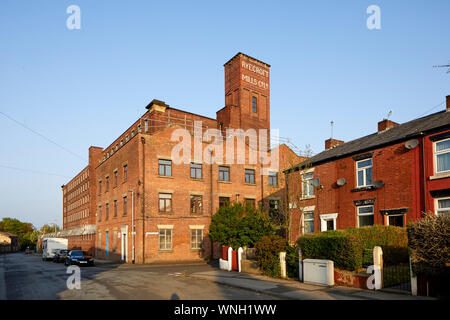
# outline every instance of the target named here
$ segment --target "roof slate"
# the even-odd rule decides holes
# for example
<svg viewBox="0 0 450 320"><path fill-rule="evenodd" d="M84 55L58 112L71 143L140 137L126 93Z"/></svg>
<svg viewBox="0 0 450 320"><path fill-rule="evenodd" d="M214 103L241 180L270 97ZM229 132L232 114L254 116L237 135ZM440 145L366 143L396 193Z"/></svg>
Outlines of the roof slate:
<svg viewBox="0 0 450 320"><path fill-rule="evenodd" d="M442 129L450 129L450 112L442 111L427 116L410 121L384 131L368 135L345 143L324 151L304 161L285 171L286 172L295 170L307 164L312 166L359 153L375 149L387 145L393 144L422 136L425 134Z"/></svg>

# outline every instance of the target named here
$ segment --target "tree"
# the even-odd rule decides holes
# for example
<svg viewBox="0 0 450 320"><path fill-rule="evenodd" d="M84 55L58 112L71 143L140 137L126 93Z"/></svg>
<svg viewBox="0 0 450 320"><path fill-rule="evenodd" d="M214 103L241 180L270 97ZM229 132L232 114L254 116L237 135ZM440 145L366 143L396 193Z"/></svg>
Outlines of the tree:
<svg viewBox="0 0 450 320"><path fill-rule="evenodd" d="M213 242L217 242L223 245L230 246L236 249L245 246L252 247L256 241L260 241L263 236L273 234L275 229L274 228L267 213L260 208L256 209L249 205L244 205L243 203L235 202L223 207L220 207L212 218L209 233L209 237Z"/></svg>
<svg viewBox="0 0 450 320"><path fill-rule="evenodd" d="M0 224L0 231L5 231L17 235L18 239L19 245L22 249L33 244L33 243L30 239L30 235L35 230L34 226L30 223L22 222L17 219L13 218L3 218Z"/></svg>
<svg viewBox="0 0 450 320"><path fill-rule="evenodd" d="M41 234L52 233L54 233L56 229L56 231L60 231L59 225L58 227L55 223L50 224L52 225L46 224L44 224L41 228L40 230Z"/></svg>

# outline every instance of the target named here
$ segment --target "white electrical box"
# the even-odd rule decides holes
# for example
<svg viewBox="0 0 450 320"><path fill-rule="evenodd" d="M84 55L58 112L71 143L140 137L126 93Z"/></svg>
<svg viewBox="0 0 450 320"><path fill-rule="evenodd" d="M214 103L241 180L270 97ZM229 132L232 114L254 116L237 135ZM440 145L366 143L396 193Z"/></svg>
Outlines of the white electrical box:
<svg viewBox="0 0 450 320"><path fill-rule="evenodd" d="M334 286L334 262L331 260L307 259L303 260L304 283L308 283L330 286Z"/></svg>

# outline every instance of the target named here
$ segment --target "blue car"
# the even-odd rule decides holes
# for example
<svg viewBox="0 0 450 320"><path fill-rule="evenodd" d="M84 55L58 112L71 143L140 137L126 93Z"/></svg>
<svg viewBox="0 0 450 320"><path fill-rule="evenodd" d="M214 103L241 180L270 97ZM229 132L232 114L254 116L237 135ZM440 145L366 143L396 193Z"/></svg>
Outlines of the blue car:
<svg viewBox="0 0 450 320"><path fill-rule="evenodd" d="M67 255L65 260L65 264L66 266L73 265L78 265L80 266L85 265L92 266L94 265L94 261L92 257L87 255L86 253L80 250L71 250Z"/></svg>

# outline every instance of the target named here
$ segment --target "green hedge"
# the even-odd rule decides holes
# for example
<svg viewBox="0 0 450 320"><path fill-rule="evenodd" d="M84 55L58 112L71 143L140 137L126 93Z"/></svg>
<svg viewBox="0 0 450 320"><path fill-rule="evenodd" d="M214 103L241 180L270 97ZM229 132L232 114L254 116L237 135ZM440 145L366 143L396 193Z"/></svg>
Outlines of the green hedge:
<svg viewBox="0 0 450 320"><path fill-rule="evenodd" d="M255 252L258 262L258 264L263 275L264 274L276 278L280 277L280 268L279 253L286 251L287 243L285 239L279 236L275 235L265 236L260 241L255 243L256 253Z"/></svg>
<svg viewBox="0 0 450 320"><path fill-rule="evenodd" d="M315 233L301 237L297 242L302 251L303 258L324 259L332 260L337 268L348 270L357 270L362 264L362 256L360 248L352 240L350 236L340 231L327 231L320 233Z"/></svg>
<svg viewBox="0 0 450 320"><path fill-rule="evenodd" d="M355 241L360 244L361 248L363 251L363 263L368 261L364 257L364 252L366 255L365 257L372 257L373 247L380 246L383 251L383 261L384 265L394 265L404 263L409 263L408 240L407 232L405 228L393 226L374 225L370 227L356 228L351 228L343 230L343 232L349 235ZM370 254L367 254L369 250Z"/></svg>
<svg viewBox="0 0 450 320"><path fill-rule="evenodd" d="M343 230L320 232L322 233L315 233L301 237L297 242L300 247L305 258L322 259L333 260L336 267L341 269L353 271L372 264L372 251L374 246L381 246L383 251L383 260L385 265L403 263L408 261L408 242L406 229L398 227L375 225L375 226L359 228L351 228Z"/></svg>

